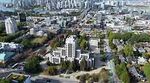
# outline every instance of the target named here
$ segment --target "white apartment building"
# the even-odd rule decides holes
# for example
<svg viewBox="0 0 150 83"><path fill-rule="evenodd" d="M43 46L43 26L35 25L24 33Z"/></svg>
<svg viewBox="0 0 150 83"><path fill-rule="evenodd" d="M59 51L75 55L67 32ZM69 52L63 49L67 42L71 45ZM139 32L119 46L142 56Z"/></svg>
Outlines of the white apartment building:
<svg viewBox="0 0 150 83"><path fill-rule="evenodd" d="M75 58L76 52L76 40L74 35L71 36L66 39L66 47L65 45L66 49L66 56L67 56L69 60L73 60Z"/></svg>
<svg viewBox="0 0 150 83"><path fill-rule="evenodd" d="M16 22L12 17L11 19L10 17L6 19L5 22L6 33L9 34L15 33L18 29L17 28Z"/></svg>
<svg viewBox="0 0 150 83"><path fill-rule="evenodd" d="M62 60L63 61L74 61L74 59L78 60L80 64L80 61L84 58L87 62L88 66L93 67L94 65L94 58L90 56L92 55L89 53L82 53L80 49L77 49L76 36L75 35L71 35L71 36L67 38L65 43L65 47L59 47L56 49L51 52L53 53L49 53L45 56L49 59L50 62L56 64L60 64Z"/></svg>

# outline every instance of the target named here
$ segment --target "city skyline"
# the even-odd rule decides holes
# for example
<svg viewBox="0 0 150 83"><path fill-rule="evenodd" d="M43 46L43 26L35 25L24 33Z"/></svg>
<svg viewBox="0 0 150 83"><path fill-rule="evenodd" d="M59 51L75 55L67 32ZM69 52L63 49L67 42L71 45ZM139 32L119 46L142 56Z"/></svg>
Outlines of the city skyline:
<svg viewBox="0 0 150 83"><path fill-rule="evenodd" d="M0 0L0 83L150 83L150 0Z"/></svg>

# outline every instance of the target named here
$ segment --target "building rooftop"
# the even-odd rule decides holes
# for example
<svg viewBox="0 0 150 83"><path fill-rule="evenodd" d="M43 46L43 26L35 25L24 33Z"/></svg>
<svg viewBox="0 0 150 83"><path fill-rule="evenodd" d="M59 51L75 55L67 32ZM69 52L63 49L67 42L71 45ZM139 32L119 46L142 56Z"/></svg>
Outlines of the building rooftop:
<svg viewBox="0 0 150 83"><path fill-rule="evenodd" d="M11 49L20 49L22 46L18 44L16 44L12 42L13 43L0 42L0 49L8 49L6 50Z"/></svg>
<svg viewBox="0 0 150 83"><path fill-rule="evenodd" d="M8 60L16 54L13 52L2 52L4 53L0 53L0 61L7 61Z"/></svg>
<svg viewBox="0 0 150 83"><path fill-rule="evenodd" d="M75 43L76 39L75 40L76 36L74 35L72 35L66 39L66 43Z"/></svg>
<svg viewBox="0 0 150 83"><path fill-rule="evenodd" d="M12 81L12 83L23 83L27 80L26 79L30 77L29 75L20 74L14 73L9 74L6 78L7 78L7 79Z"/></svg>

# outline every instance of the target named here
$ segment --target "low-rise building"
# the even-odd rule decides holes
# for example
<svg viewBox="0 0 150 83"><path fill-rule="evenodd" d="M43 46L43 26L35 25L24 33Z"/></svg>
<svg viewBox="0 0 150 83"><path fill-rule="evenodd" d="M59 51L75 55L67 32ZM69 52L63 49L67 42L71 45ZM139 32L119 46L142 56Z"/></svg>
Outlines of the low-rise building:
<svg viewBox="0 0 150 83"><path fill-rule="evenodd" d="M23 46L19 44L12 43L0 42L0 51L15 51L13 52L22 51L23 50Z"/></svg>
<svg viewBox="0 0 150 83"><path fill-rule="evenodd" d="M0 42L0 62L4 63L8 61L14 57L16 53L24 51L23 50L23 46L19 44L12 43Z"/></svg>
<svg viewBox="0 0 150 83"><path fill-rule="evenodd" d="M4 52L0 53L0 62L3 63L7 62L9 60L14 56L15 56L15 53L13 52Z"/></svg>
<svg viewBox="0 0 150 83"><path fill-rule="evenodd" d="M128 69L132 76L133 76L138 80L145 80L143 75L140 74L134 66L133 66Z"/></svg>
<svg viewBox="0 0 150 83"><path fill-rule="evenodd" d="M143 65L147 63L147 60L143 57L138 57L137 61L138 59L138 64Z"/></svg>
<svg viewBox="0 0 150 83"><path fill-rule="evenodd" d="M100 53L99 42L100 44L100 39L96 38L90 38L89 41L90 49L92 53Z"/></svg>
<svg viewBox="0 0 150 83"><path fill-rule="evenodd" d="M31 83L31 78L30 80L31 76L29 75L27 75L15 73L12 73L10 74L5 78L11 81L11 83Z"/></svg>

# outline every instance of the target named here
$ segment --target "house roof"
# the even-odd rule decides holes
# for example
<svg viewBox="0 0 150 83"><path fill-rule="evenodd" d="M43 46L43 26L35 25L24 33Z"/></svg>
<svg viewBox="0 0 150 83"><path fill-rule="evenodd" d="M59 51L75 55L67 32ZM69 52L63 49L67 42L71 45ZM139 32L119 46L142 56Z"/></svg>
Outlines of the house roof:
<svg viewBox="0 0 150 83"><path fill-rule="evenodd" d="M2 52L4 53L0 53L0 61L6 61L15 55L15 53L13 52Z"/></svg>

